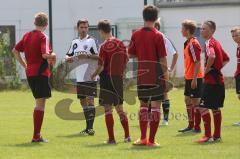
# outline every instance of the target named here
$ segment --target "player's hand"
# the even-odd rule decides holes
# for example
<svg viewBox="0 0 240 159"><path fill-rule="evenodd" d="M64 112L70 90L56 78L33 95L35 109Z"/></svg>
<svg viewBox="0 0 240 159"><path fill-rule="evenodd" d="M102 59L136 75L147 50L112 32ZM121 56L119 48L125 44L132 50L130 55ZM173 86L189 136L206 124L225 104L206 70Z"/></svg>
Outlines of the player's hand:
<svg viewBox="0 0 240 159"><path fill-rule="evenodd" d="M53 52L51 53L52 59L56 59L56 53Z"/></svg>
<svg viewBox="0 0 240 159"><path fill-rule="evenodd" d="M66 56L68 57L65 58L66 62L71 63L74 61L73 57Z"/></svg>
<svg viewBox="0 0 240 159"><path fill-rule="evenodd" d="M24 69L27 69L27 64L26 63L23 65Z"/></svg>
<svg viewBox="0 0 240 159"><path fill-rule="evenodd" d="M191 83L191 87L192 89L196 89L197 87L197 79L193 79Z"/></svg>
<svg viewBox="0 0 240 159"><path fill-rule="evenodd" d="M85 54L80 54L79 56L78 54L78 59L81 59L89 57Z"/></svg>
<svg viewBox="0 0 240 159"><path fill-rule="evenodd" d="M174 70L170 68L172 67L168 67L168 72L170 72L170 73Z"/></svg>
<svg viewBox="0 0 240 159"><path fill-rule="evenodd" d="M204 75L208 74L212 69L213 68L206 69L208 68L205 68L204 73Z"/></svg>
<svg viewBox="0 0 240 159"><path fill-rule="evenodd" d="M96 75L92 74L91 76L91 80L94 81L96 79Z"/></svg>

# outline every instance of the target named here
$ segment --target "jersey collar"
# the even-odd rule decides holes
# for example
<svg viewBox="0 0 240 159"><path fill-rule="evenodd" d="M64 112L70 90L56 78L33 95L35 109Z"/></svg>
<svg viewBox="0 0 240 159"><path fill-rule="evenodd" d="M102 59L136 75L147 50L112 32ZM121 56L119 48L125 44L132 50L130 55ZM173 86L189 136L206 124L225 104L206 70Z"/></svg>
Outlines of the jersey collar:
<svg viewBox="0 0 240 159"><path fill-rule="evenodd" d="M82 40L80 37L79 35L79 40L82 41L87 40L89 36L87 33L86 38L85 36Z"/></svg>

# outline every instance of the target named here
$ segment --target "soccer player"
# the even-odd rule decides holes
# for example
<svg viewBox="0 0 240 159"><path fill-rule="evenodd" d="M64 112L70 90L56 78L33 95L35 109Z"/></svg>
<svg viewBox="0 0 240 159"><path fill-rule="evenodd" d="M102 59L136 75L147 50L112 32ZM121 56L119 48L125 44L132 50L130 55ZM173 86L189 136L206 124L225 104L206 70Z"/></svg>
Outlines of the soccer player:
<svg viewBox="0 0 240 159"><path fill-rule="evenodd" d="M203 23L200 34L205 40L205 56L204 79L204 86L200 106L200 111L204 124L205 131L205 135L200 139L196 141L200 143L216 141L221 141L221 127L222 117L220 108L222 108L224 104L225 94L224 79L221 70L229 61L229 58L227 54L223 49L221 45L213 36L216 29L216 25L214 21L208 20ZM209 109L211 109L213 114L214 126L215 129L212 138L211 127L211 118L210 114Z"/></svg>
<svg viewBox="0 0 240 159"><path fill-rule="evenodd" d="M168 71L171 72L173 71L177 62L178 57L178 53L174 45L170 39L165 35L164 34L165 48L166 46L167 55L171 55L173 56L171 64L168 68ZM164 96L164 100L162 102L163 114L164 118L163 116L163 121L161 125L163 126L167 126L168 124L169 117L170 101L168 97L168 96L167 92ZM155 27L159 32L160 30L160 20L157 20L155 23Z"/></svg>
<svg viewBox="0 0 240 159"><path fill-rule="evenodd" d="M195 21L189 20L184 20L182 24L182 35L187 39L184 44L184 61L185 69L184 73L185 79L185 91L184 93L185 97L185 101L188 117L188 124L187 128L181 129L180 128L179 132L187 132L191 131L196 132L196 133L201 132L200 125L201 119L201 115L199 111L199 107L201 94L202 82L203 75L201 65L201 48L200 44L194 35L193 35L195 31L197 26Z"/></svg>
<svg viewBox="0 0 240 159"><path fill-rule="evenodd" d="M140 101L139 121L141 133L141 138L134 142L134 146L135 145L161 146L155 141L155 136L157 132L160 120L160 108L161 102L164 98L165 82L164 80L168 78L167 69L167 62L165 45L164 40L164 35L156 29L154 28L154 24L158 17L158 10L155 6L149 5L143 9L144 27L141 28L134 32L131 38L131 43L128 49L128 53L130 58L137 57L138 67L138 77L137 81L138 85L138 97ZM150 132L148 140L147 138L147 130L149 119L150 121ZM151 112L150 117L148 111L148 106L151 105ZM164 71L163 66L166 67ZM161 76L161 78L158 77Z"/></svg>
<svg viewBox="0 0 240 159"><path fill-rule="evenodd" d="M237 45L237 51L236 55L237 59L237 69L234 76L235 77L236 85L236 92L238 95L239 100L240 98L240 26L236 26L238 27L234 27L231 31L232 36L233 40L237 43L238 47ZM240 122L238 122L233 125L240 126Z"/></svg>
<svg viewBox="0 0 240 159"><path fill-rule="evenodd" d="M97 95L97 81L91 79L91 74L93 73L97 66L97 61L92 58L82 58L84 57L97 56L98 58L98 45L96 41L92 36L88 35L89 24L87 20L88 19L82 19L77 22L77 27L79 35L79 37L78 37L72 41L70 49L66 55L66 61L71 63L75 59L79 60L79 62L83 64L79 66L75 69L75 70L77 85L77 98L80 99L80 103L83 109L86 122L86 128L82 131L79 133L82 135L94 135L95 131L93 129L94 120L95 116L94 97L98 96ZM82 57L80 58L75 58L77 57Z"/></svg>
<svg viewBox="0 0 240 159"><path fill-rule="evenodd" d="M35 25L35 29L31 31L26 33L23 37L17 44L13 50L14 55L17 60L25 69L28 83L32 91L32 93L35 99L35 106L33 114L34 131L33 135L32 142L48 142L47 140L42 138L41 133L41 129L43 121L46 99L51 97L51 89L49 83L50 70L47 61L52 62L56 60L56 55L52 51L49 41L48 37L43 33L48 25L48 16L44 13L41 12L36 14L34 23ZM25 56L24 60L19 53L24 52Z"/></svg>
<svg viewBox="0 0 240 159"><path fill-rule="evenodd" d="M92 79L95 79L97 75L100 75L100 89L99 102L101 106L104 106L105 112L105 120L109 139L105 142L108 144L116 144L114 133L114 121L112 111L112 106L114 106L119 116L125 134L124 138L124 142L130 142L131 140L129 133L129 129L128 118L123 108L123 75L126 65L128 58L126 51L126 47L124 46L123 42L118 39L112 35L110 22L107 20L103 20L98 22L98 28L100 36L106 41L101 45L100 50L99 56L98 67L92 75Z"/></svg>

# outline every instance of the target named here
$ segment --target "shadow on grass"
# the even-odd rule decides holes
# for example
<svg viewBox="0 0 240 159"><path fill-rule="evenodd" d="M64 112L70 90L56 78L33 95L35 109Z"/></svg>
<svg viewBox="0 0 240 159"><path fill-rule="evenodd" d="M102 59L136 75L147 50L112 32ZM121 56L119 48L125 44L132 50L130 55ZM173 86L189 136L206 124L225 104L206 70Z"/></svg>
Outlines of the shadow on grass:
<svg viewBox="0 0 240 159"><path fill-rule="evenodd" d="M136 146L132 145L132 146L128 148L124 148L121 150L127 150L131 151L133 150L137 150L140 151L138 150L143 151L156 150L158 150L162 148L160 145L160 147L156 147L142 146Z"/></svg>
<svg viewBox="0 0 240 159"><path fill-rule="evenodd" d="M119 143L115 144L109 144L103 143L99 143L97 144L92 144L84 145L85 147L92 148L96 148L109 147L116 147L118 144Z"/></svg>
<svg viewBox="0 0 240 159"><path fill-rule="evenodd" d="M212 145L219 144L223 143L223 141L213 142L209 142L199 143L195 141L195 143L194 141L191 145L201 146L208 145Z"/></svg>
<svg viewBox="0 0 240 159"><path fill-rule="evenodd" d="M130 125L129 127L140 129L139 125ZM171 126L168 125L159 125L160 128L167 128Z"/></svg>
<svg viewBox="0 0 240 159"><path fill-rule="evenodd" d="M137 128L139 129L140 128L139 125L131 125L128 127Z"/></svg>
<svg viewBox="0 0 240 159"><path fill-rule="evenodd" d="M75 134L66 135L62 136L58 136L56 137L63 138L72 138L85 137L92 137L89 135L83 135L79 133L75 133Z"/></svg>
<svg viewBox="0 0 240 159"><path fill-rule="evenodd" d="M28 147L36 147L43 146L44 143L37 143L25 142L27 143L22 143L10 145L6 145L6 146L15 147L23 148Z"/></svg>
<svg viewBox="0 0 240 159"><path fill-rule="evenodd" d="M201 133L190 132L186 132L188 133L179 133L176 135L175 136L175 137L179 137L192 136L199 135Z"/></svg>

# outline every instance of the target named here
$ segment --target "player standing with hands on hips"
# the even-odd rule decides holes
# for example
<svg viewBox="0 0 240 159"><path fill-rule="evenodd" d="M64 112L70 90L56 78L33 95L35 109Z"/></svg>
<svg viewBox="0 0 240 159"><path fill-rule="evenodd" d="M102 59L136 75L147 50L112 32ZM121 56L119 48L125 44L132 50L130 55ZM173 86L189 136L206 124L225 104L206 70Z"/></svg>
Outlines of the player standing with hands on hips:
<svg viewBox="0 0 240 159"><path fill-rule="evenodd" d="M224 105L225 95L225 90L223 74L222 75L221 69L229 62L229 58L227 54L223 49L221 45L213 36L216 30L216 25L214 21L208 20L203 23L200 34L205 40L205 58L204 83L202 95L201 100L200 107L199 109L204 123L205 133L203 137L196 142L200 143L217 141L221 141L221 128L222 118L221 109ZM211 118L210 114L209 109L211 109L213 114L214 128L214 132L212 137L211 128Z"/></svg>

